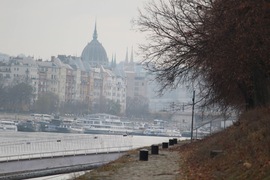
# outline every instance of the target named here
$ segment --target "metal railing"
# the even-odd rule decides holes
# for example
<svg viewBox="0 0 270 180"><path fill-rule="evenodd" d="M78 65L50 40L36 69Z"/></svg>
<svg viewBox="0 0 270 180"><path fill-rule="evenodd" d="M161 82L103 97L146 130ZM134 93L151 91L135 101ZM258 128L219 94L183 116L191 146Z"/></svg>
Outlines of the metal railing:
<svg viewBox="0 0 270 180"><path fill-rule="evenodd" d="M221 131L221 130L226 128L232 124L233 123L227 124L225 123L228 122L234 122L231 120L221 120L213 119L215 120L211 120L206 122L202 124L201 124L193 129L193 132L195 129L195 138L198 139L203 138L214 133L215 132ZM198 130L203 127L205 126L209 126L208 131L200 132ZM220 123L220 128L215 127L217 126L212 126L214 125L212 124L216 122L220 122L221 124ZM221 127L222 121L223 123L223 127Z"/></svg>
<svg viewBox="0 0 270 180"><path fill-rule="evenodd" d="M109 136L101 135L103 136L92 135L82 135L78 136L74 136L57 138L45 139L24 140L13 142L2 142L0 146L0 161L9 161L31 159L46 158L50 158L62 156L72 156L85 154L93 154L115 152L119 152L126 151L132 149L132 136Z"/></svg>

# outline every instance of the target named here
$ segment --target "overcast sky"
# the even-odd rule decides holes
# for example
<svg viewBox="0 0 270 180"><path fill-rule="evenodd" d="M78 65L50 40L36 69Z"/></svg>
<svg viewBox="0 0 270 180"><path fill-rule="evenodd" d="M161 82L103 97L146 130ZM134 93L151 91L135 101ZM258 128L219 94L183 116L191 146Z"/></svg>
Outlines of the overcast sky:
<svg viewBox="0 0 270 180"><path fill-rule="evenodd" d="M21 54L33 56L36 58L48 59L52 56L56 56L60 54L80 56L83 49L92 38L95 22L97 19L97 25L98 39L107 51L108 58L111 60L112 54L115 54L118 62L125 59L126 51L128 46L130 55L132 45L136 52L138 43L143 42L143 36L139 33L132 30L131 19L138 17L138 7L142 7L146 0L0 0L0 52L6 54L14 56Z"/></svg>

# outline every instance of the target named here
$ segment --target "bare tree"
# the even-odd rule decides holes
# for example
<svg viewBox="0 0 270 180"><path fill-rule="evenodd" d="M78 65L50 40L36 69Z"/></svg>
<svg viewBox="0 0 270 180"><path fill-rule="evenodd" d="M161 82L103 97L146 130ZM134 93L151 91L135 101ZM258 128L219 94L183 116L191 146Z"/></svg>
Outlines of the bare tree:
<svg viewBox="0 0 270 180"><path fill-rule="evenodd" d="M269 2L265 0L259 0L255 2L251 0L214 0L159 0L145 5L144 9L139 11L139 15L138 19L134 21L140 31L146 33L147 43L141 46L147 68L156 75L156 80L162 85L161 92L178 84L184 82L189 82L200 89L201 101L204 101L203 105L218 104L224 107L235 107L239 109L246 107L268 106L270 102L270 72L269 39L270 35L269 20Z"/></svg>
<svg viewBox="0 0 270 180"><path fill-rule="evenodd" d="M55 94L51 92L44 92L39 94L38 99L33 105L33 109L35 112L47 114L58 113L59 105L59 97Z"/></svg>
<svg viewBox="0 0 270 180"><path fill-rule="evenodd" d="M17 85L7 87L7 103L8 109L14 112L18 112L29 111L31 105L31 101L33 96L33 87L25 83L18 83L20 84L15 84Z"/></svg>
<svg viewBox="0 0 270 180"><path fill-rule="evenodd" d="M149 104L148 99L142 96L137 96L133 98L129 97L127 97L126 108L126 116L129 117L137 117L142 118L140 117L145 117L149 116Z"/></svg>

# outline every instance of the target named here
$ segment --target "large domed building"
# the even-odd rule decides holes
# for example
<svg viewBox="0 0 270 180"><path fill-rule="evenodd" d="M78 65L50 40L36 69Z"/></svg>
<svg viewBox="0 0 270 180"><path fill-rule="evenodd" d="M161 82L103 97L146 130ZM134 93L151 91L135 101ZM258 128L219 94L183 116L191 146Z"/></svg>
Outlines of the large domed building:
<svg viewBox="0 0 270 180"><path fill-rule="evenodd" d="M104 67L108 67L109 63L106 51L102 45L97 39L98 37L97 33L96 24L95 25L95 30L94 28L93 38L91 42L87 44L87 45L83 50L81 56L81 58L84 63L85 64L90 66L90 68L98 67L102 65Z"/></svg>

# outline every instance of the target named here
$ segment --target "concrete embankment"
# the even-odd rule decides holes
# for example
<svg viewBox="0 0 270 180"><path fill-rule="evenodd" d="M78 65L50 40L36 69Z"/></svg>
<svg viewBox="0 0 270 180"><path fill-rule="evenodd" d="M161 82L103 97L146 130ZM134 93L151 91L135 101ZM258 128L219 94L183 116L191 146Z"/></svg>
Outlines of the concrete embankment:
<svg viewBox="0 0 270 180"><path fill-rule="evenodd" d="M102 164L89 164L73 166L59 168L55 168L43 170L28 171L15 173L3 175L0 176L0 180L18 180L32 178L47 176L59 174L69 173L93 169L103 165L105 163L100 163Z"/></svg>
<svg viewBox="0 0 270 180"><path fill-rule="evenodd" d="M105 153L99 154L83 155L75 156L59 157L39 159L25 160L20 161L0 162L0 180L12 180L38 177L57 174L73 172L92 169L107 163L114 160L118 158L124 154L123 152L119 153Z"/></svg>

